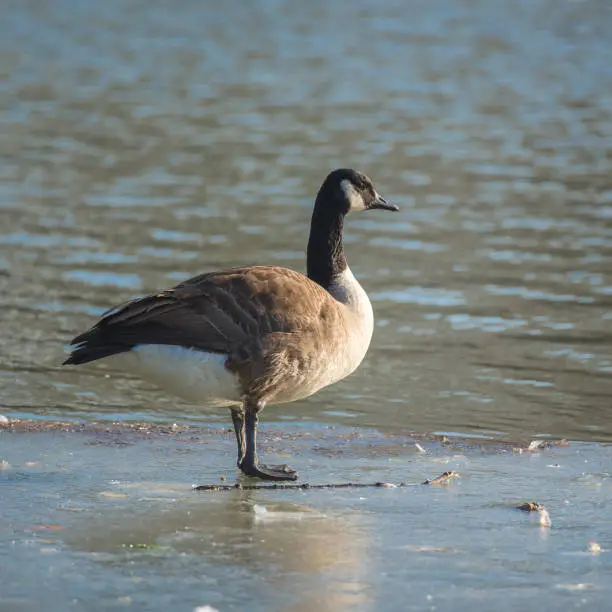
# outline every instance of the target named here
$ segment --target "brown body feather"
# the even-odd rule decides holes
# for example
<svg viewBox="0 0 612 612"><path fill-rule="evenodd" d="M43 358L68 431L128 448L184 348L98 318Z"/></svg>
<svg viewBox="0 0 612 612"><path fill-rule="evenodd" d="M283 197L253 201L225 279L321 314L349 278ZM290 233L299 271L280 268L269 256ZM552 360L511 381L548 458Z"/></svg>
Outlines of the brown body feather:
<svg viewBox="0 0 612 612"><path fill-rule="evenodd" d="M326 366L325 352L346 342L345 307L334 299L328 291L298 272L285 268L273 266L252 266L204 274L185 281L173 288L134 300L108 311L94 327L73 339L71 344L76 346L65 364L81 364L127 351L140 344L174 345L227 355L227 369L237 374L243 394L266 401L286 401L297 399L295 389L303 389L298 395L304 397L314 391L305 379L305 373L318 380L316 369Z"/></svg>

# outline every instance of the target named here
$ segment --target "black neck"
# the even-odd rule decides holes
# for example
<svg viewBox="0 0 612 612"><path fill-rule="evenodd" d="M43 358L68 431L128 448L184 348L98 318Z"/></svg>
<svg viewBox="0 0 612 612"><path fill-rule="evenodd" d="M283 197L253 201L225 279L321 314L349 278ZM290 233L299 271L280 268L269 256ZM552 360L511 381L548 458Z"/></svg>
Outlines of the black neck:
<svg viewBox="0 0 612 612"><path fill-rule="evenodd" d="M344 215L332 209L321 201L320 193L315 204L311 224L310 234L307 251L307 274L310 279L327 289L335 277L344 271L347 267L347 262L344 253L342 234Z"/></svg>

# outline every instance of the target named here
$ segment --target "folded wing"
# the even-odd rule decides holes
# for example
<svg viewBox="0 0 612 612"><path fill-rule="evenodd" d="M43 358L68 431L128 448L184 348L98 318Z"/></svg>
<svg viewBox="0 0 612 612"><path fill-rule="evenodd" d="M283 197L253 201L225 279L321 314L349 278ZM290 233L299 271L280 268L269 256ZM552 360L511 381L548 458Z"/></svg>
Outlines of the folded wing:
<svg viewBox="0 0 612 612"><path fill-rule="evenodd" d="M325 304L331 297L325 290L299 273L284 268L269 266L257 266L204 274L184 282L171 289L133 300L107 311L93 327L72 340L73 349L65 364L82 364L129 350L138 344L157 344L176 345L224 354L232 354L244 347L252 345L254 340L286 333L308 332L320 321L312 316L312 307Z"/></svg>

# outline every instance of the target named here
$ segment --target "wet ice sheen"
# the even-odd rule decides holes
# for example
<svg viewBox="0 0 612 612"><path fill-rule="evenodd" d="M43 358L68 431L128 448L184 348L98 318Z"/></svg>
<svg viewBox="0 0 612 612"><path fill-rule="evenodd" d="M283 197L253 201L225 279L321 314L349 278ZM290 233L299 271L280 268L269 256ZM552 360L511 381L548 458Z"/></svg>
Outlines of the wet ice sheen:
<svg viewBox="0 0 612 612"><path fill-rule="evenodd" d="M331 490L192 492L190 482L219 482L220 475L235 476L226 459L234 445L231 434L218 428L161 434L99 430L79 432L0 433L1 449L9 465L0 471L2 510L0 548L3 582L0 604L19 602L28 609L44 603L51 609L111 610L124 598L148 609L190 609L205 601L221 610L349 609L382 610L412 609L471 610L509 604L528 608L541 599L548 606L587 605L596 610L610 599L612 562L609 521L602 514L612 501L611 447L580 443L548 448L541 446L520 454L507 447L449 439L447 445L421 439L422 453L409 438L384 437L370 430L311 428L305 437L278 442L274 424L262 439L275 452L290 450L303 480L313 482L373 481L414 482L413 487ZM444 485L424 487L417 484L450 469L461 476ZM532 500L545 506L551 524L539 512L523 513L516 506ZM283 434L305 434L289 424Z"/></svg>

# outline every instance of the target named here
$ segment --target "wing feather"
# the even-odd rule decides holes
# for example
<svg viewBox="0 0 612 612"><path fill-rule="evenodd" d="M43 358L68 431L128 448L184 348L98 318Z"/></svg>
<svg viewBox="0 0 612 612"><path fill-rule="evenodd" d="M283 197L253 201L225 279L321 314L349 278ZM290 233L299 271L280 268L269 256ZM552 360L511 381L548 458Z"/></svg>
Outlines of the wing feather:
<svg viewBox="0 0 612 612"><path fill-rule="evenodd" d="M258 345L262 339L271 334L307 331L314 325L320 304L333 299L326 291L303 275L290 269L272 266L256 266L247 268L239 268L197 276L169 289L132 300L107 311L93 327L72 340L73 351L65 363L70 364L84 363L129 350L137 344L169 344L228 354L247 346Z"/></svg>

